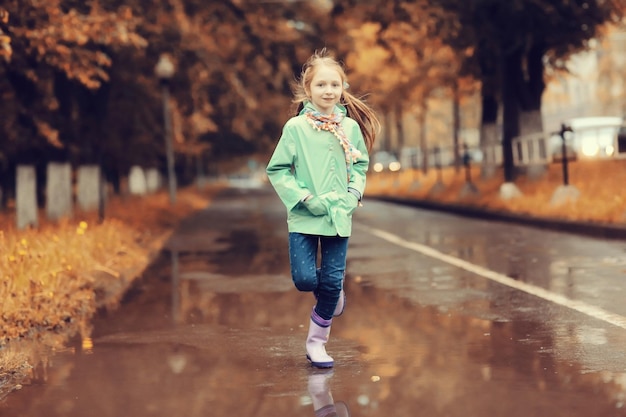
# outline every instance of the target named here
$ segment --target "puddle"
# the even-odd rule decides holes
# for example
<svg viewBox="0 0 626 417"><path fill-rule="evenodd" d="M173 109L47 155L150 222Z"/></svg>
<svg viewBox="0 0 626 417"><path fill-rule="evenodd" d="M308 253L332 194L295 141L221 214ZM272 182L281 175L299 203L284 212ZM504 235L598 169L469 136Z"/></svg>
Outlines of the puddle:
<svg viewBox="0 0 626 417"><path fill-rule="evenodd" d="M249 207L248 216L228 215L230 204L217 204L215 211L206 211L181 228L191 239L174 238L127 295L118 311L100 314L88 336L69 341L64 347L44 352L22 388L0 401L0 416L37 417L198 416L252 415L259 417L282 415L313 416L335 411L339 416L471 416L626 416L624 404L626 374L614 346L625 346L621 334L579 320L575 315L563 318L560 308L541 306L529 296L477 280L434 261L414 256L406 261L402 250L383 244L378 251L356 239L346 279L347 311L334 321L327 349L337 366L327 373L311 368L304 356L304 343L314 296L294 290L289 274L282 207L261 197L250 205L239 199L252 197L233 195L237 208ZM609 362L593 363L585 355L595 358L610 357ZM365 254L378 255L370 261ZM235 218L234 226L224 225Z"/></svg>

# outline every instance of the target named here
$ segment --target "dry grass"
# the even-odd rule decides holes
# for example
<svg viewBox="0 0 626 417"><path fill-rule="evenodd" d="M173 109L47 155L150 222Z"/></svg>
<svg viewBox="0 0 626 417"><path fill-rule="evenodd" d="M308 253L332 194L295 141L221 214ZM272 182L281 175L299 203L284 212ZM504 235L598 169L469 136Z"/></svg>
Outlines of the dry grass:
<svg viewBox="0 0 626 417"><path fill-rule="evenodd" d="M98 307L114 305L133 279L145 268L181 219L207 205L214 190L201 192L191 188L178 191L177 205L170 205L167 194L161 193L145 197L113 198L107 207L104 221L99 224L96 213L75 214L74 219L45 223L36 229L17 231L9 214L0 216L0 297L3 301L0 313L0 347L13 340L40 336L47 331L61 331L91 317ZM0 363L0 375L6 364Z"/></svg>
<svg viewBox="0 0 626 417"><path fill-rule="evenodd" d="M452 168L445 168L440 175L445 188L437 193L430 192L438 179L438 173L432 168L427 175L410 171L394 174L371 175L368 179L367 195L396 196L446 203L452 203L494 210L541 217L624 225L626 221L626 195L623 190L623 186L626 182L626 160L611 160L609 161L578 161L569 164L569 183L580 191L580 197L575 201L570 201L560 204L552 204L551 200L556 189L563 184L562 169L561 164L550 164L548 170L539 178L533 180L521 175L515 182L523 196L506 200L499 197L499 191L503 181L503 172L498 172L490 179L481 179L479 166L473 167L471 175L472 181L479 191L477 196L460 196L465 182L465 170L457 172ZM415 181L419 182L420 186L415 186Z"/></svg>

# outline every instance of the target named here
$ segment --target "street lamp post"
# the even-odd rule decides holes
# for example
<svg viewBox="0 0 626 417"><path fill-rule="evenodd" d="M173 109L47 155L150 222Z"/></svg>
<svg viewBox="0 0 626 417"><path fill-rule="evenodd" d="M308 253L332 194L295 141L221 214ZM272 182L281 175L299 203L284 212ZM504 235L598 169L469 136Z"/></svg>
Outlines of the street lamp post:
<svg viewBox="0 0 626 417"><path fill-rule="evenodd" d="M173 63L167 54L161 54L158 62L155 67L155 74L159 79L162 87L163 111L165 134L166 155L168 179L169 198L171 204L176 204L176 180L172 133L171 113L169 107L169 101L170 93L169 89L170 81L174 74L175 70Z"/></svg>
<svg viewBox="0 0 626 417"><path fill-rule="evenodd" d="M561 138L561 151L562 163L563 183L564 187L569 185L568 160L568 156L566 140L565 133L568 132L572 132L571 127L562 123L560 132L558 132Z"/></svg>

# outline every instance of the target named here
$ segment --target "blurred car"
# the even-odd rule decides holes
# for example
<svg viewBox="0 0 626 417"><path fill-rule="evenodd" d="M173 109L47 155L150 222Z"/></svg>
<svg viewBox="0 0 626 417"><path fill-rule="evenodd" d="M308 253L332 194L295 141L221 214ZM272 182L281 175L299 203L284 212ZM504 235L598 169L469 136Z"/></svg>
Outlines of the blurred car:
<svg viewBox="0 0 626 417"><path fill-rule="evenodd" d="M388 171L395 172L401 170L401 164L398 160L395 155L389 152L384 151L380 151L375 153L372 157L372 168L374 172L379 172Z"/></svg>
<svg viewBox="0 0 626 417"><path fill-rule="evenodd" d="M583 117L581 118L574 118L565 122L565 126L569 127L572 130L564 132L565 144L566 158L571 160L580 159L601 158L612 157L616 151L615 147L617 142L617 137L623 122L622 117ZM553 134L549 140L549 153L553 161L561 161L563 154L563 140L559 134Z"/></svg>

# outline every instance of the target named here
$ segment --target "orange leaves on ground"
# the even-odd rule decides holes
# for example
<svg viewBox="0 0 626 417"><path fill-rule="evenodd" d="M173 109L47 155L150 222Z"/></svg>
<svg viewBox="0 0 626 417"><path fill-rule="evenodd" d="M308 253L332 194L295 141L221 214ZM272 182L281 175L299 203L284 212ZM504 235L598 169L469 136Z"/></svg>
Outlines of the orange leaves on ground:
<svg viewBox="0 0 626 417"><path fill-rule="evenodd" d="M82 214L83 220L66 220L56 223L44 224L38 229L18 231L8 223L10 219L0 215L0 297L3 301L0 308L0 345L15 338L28 336L46 330L61 330L71 327L75 323L89 319L97 307L114 305L132 279L136 278L147 265L181 218L206 206L212 191L202 194L195 191L181 189L178 195L177 206L171 207L166 193L128 200L111 199L107 208L107 219L98 225L95 213Z"/></svg>
<svg viewBox="0 0 626 417"><path fill-rule="evenodd" d="M574 202L568 202L558 205L550 203L554 192L563 183L561 164L549 164L545 173L540 179L530 179L521 175L515 183L524 196L503 201L499 196L499 189L504 180L501 172L488 179L481 178L479 165L472 167L471 179L479 191L478 195L461 197L461 191L465 183L465 173L464 168L457 172L451 167L442 170L442 181L445 185L443 190L435 194L429 193L437 180L436 170L431 169L427 175L412 171L405 171L399 174L373 174L369 176L367 194L372 195L387 195L396 197L462 205L540 217L578 221L614 224L626 224L626 199L623 195L623 185L626 181L625 160L575 161L569 165L570 184L580 190L580 197ZM412 186L415 180L419 182L419 187Z"/></svg>

